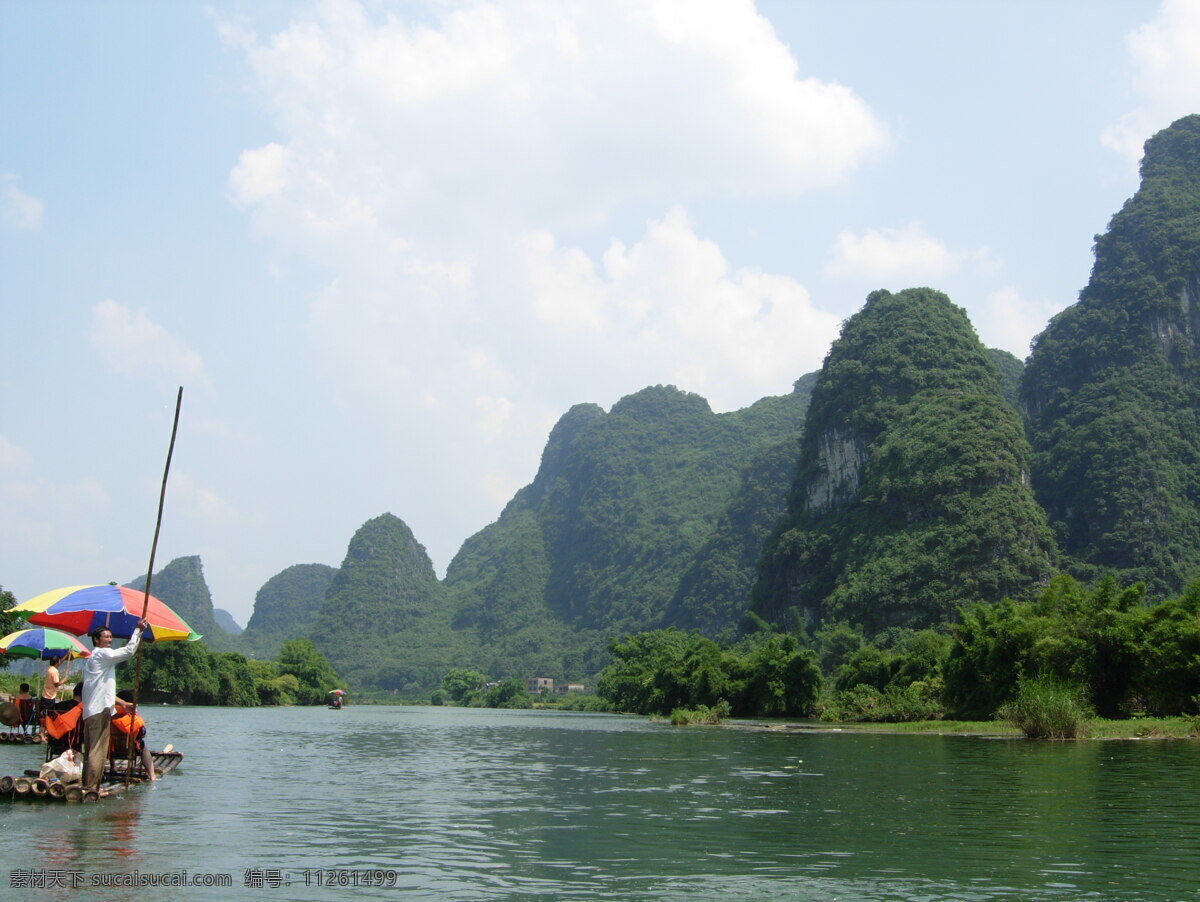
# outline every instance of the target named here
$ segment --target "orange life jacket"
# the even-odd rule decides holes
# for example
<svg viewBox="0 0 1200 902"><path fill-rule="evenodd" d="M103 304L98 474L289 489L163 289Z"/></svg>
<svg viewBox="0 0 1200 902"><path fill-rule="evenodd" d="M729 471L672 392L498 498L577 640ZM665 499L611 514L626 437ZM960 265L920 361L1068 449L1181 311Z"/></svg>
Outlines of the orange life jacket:
<svg viewBox="0 0 1200 902"><path fill-rule="evenodd" d="M50 738L57 740L61 739L78 727L83 705L76 705L66 711L52 712L42 718L43 729Z"/></svg>
<svg viewBox="0 0 1200 902"><path fill-rule="evenodd" d="M126 712L112 717L111 721L111 725L118 730L127 735L140 736L145 727L143 719L137 715Z"/></svg>

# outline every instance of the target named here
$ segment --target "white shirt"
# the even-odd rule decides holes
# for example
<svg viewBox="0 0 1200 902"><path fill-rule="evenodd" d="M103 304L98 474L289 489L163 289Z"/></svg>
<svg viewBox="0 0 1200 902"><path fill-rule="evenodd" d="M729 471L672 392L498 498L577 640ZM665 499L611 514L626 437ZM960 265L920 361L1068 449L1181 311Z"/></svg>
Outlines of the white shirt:
<svg viewBox="0 0 1200 902"><path fill-rule="evenodd" d="M132 636L126 645L120 648L94 648L90 656L85 659L83 670L83 696L81 718L84 719L106 711L110 713L115 703L116 691L115 668L117 664L133 656L140 642L141 631L137 630Z"/></svg>

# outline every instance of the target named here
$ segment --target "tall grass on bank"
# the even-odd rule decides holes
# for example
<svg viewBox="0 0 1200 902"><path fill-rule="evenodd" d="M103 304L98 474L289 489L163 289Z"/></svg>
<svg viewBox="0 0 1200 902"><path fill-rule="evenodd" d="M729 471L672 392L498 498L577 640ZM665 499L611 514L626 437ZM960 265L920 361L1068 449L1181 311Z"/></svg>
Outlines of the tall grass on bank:
<svg viewBox="0 0 1200 902"><path fill-rule="evenodd" d="M676 726L697 724L712 725L718 724L730 716L731 707L726 700L721 699L712 707L701 705L694 709L677 708L672 711L670 717L671 724Z"/></svg>
<svg viewBox="0 0 1200 902"><path fill-rule="evenodd" d="M998 716L1020 729L1026 737L1033 739L1072 739L1085 737L1094 712L1088 704L1082 687L1057 681L1048 676L1039 676L1031 679L1023 678L1019 681L1016 698L999 709Z"/></svg>

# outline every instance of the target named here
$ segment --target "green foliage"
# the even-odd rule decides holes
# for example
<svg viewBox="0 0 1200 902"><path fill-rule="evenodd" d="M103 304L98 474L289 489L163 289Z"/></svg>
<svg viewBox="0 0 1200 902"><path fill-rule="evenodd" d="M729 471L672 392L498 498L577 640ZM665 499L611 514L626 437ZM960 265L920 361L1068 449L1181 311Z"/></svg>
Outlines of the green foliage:
<svg viewBox="0 0 1200 902"><path fill-rule="evenodd" d="M1058 314L1035 340L1022 383L1022 400L1030 416L1034 488L1060 539L1070 571L1090 581L1111 570L1122 583L1145 582L1154 597L1177 593L1200 572L1200 376L1197 324L1200 313L1200 115L1180 120L1147 142L1140 189L1113 218L1106 233L1096 238L1093 273L1077 304Z"/></svg>
<svg viewBox="0 0 1200 902"><path fill-rule="evenodd" d="M553 428L535 481L517 494L497 522L467 541L448 569L446 585L460 591L455 628L473 632L490 655L480 663L493 674L570 676L596 673L606 662L610 635L650 629L667 620L679 620L713 635L733 630L741 619L760 544L781 506L809 389L802 381L789 396L765 399L741 412L715 415L703 399L668 386L651 387L620 400L608 414L595 405L576 405Z"/></svg>
<svg viewBox="0 0 1200 902"><path fill-rule="evenodd" d="M278 672L282 675L289 674L296 678L297 686L294 693L297 703L305 705L324 704L329 690L345 687L331 665L316 649L311 641L306 639L293 639L283 643L277 663Z"/></svg>
<svg viewBox="0 0 1200 902"><path fill-rule="evenodd" d="M235 706L322 704L330 688L345 687L326 659L317 652L309 639L285 641L278 662L251 660L237 652L212 652L201 642L146 642L141 647L140 697L150 701L180 704ZM134 668L127 666L117 671L123 685L133 685Z"/></svg>
<svg viewBox="0 0 1200 902"><path fill-rule="evenodd" d="M284 640L295 638L311 638L318 623L320 607L336 572L335 568L320 564L302 564L289 567L269 579L256 594L253 613L242 635L243 645L258 655L273 658L278 654Z"/></svg>
<svg viewBox="0 0 1200 902"><path fill-rule="evenodd" d="M505 709L527 709L532 708L532 699L526 689L524 682L518 679L512 678L502 681L483 695L482 707Z"/></svg>
<svg viewBox="0 0 1200 902"><path fill-rule="evenodd" d="M256 706L260 704L260 698L254 673L245 657L237 653L213 653L213 669L217 680L218 704L233 706Z"/></svg>
<svg viewBox="0 0 1200 902"><path fill-rule="evenodd" d="M881 691L891 688L901 688L917 682L928 682L939 678L953 641L948 634L935 630L919 630L895 629L880 635L877 640L882 644L864 644L851 653L836 670L834 684L836 689L843 690L862 684L873 686Z"/></svg>
<svg viewBox="0 0 1200 902"><path fill-rule="evenodd" d="M996 372L1001 394L1006 403L1015 410L1020 411L1020 384L1024 368L1024 364L1012 354L1004 350L989 348L986 353Z"/></svg>
<svg viewBox="0 0 1200 902"><path fill-rule="evenodd" d="M760 633L744 643L745 655L734 671L742 676L743 690L736 698L738 711L746 715L763 716L801 715L808 712L816 698L822 682L822 676L815 655L806 649L801 649L794 636Z"/></svg>
<svg viewBox="0 0 1200 902"><path fill-rule="evenodd" d="M562 699L558 706L559 710L601 713L613 711L611 705L604 699L599 696L581 693L570 693Z"/></svg>
<svg viewBox="0 0 1200 902"><path fill-rule="evenodd" d="M482 691L487 681L487 677L483 674L469 669L456 668L449 671L442 679L440 687L446 699L455 703L460 703L471 696Z"/></svg>
<svg viewBox="0 0 1200 902"><path fill-rule="evenodd" d="M824 674L834 674L851 656L865 645L867 641L860 626L850 624L840 620L832 619L826 621L814 634L819 652L819 661Z"/></svg>
<svg viewBox="0 0 1200 902"><path fill-rule="evenodd" d="M1051 677L1044 675L1019 681L1015 698L1000 709L999 716L1020 729L1030 739L1060 739L1081 738L1086 735L1088 721L1094 715L1085 699L1085 692L1082 686L1061 682Z"/></svg>
<svg viewBox="0 0 1200 902"><path fill-rule="evenodd" d="M355 534L321 604L318 627L312 637L313 644L348 681L359 687L423 694L436 686L447 668L455 663L474 664L480 653L469 638L451 628L455 596L436 579L430 559L407 525L394 515L384 514L365 523Z"/></svg>
<svg viewBox="0 0 1200 902"><path fill-rule="evenodd" d="M715 530L683 576L661 622L684 630L694 629L714 639L743 620L764 543L785 512L788 490L793 479L800 446L800 419L807 408L817 373L808 374L797 381L791 396L767 399L742 412L748 418L771 411L779 419L772 428L788 436L755 453L742 473L738 488L717 522Z"/></svg>
<svg viewBox="0 0 1200 902"><path fill-rule="evenodd" d="M280 674L275 663L250 659L247 665L261 705L283 706L296 704L300 686L299 681L294 674Z"/></svg>
<svg viewBox="0 0 1200 902"><path fill-rule="evenodd" d="M864 309L849 320L830 351L813 392L805 424L799 465L786 515L767 541L754 590L754 610L770 622L793 628L837 618L861 624L869 635L891 626L928 627L950 620L959 604L1027 594L1049 578L1054 556L1054 540L1028 486L1029 450L1019 417L1001 396L994 365L976 337L964 312L930 289L910 289L895 295L882 290L871 294Z"/></svg>
<svg viewBox="0 0 1200 902"><path fill-rule="evenodd" d="M23 619L4 612L16 605L18 601L13 593L0 587L0 637L24 628L28 625ZM8 655L0 655L0 669L6 669L11 662Z"/></svg>
<svg viewBox="0 0 1200 902"><path fill-rule="evenodd" d="M611 641L612 663L601 672L598 694L616 710L647 714L665 714L679 708L694 709L714 706L726 699L737 716L804 715L816 699L821 679L814 654L798 647L795 637L759 634L748 638L730 651L698 633L684 633L671 628L626 637L623 642Z"/></svg>
<svg viewBox="0 0 1200 902"><path fill-rule="evenodd" d="M823 649L823 659L830 661L834 694L821 705L820 716L825 721L851 721L902 722L940 719L944 712L941 700L943 689L942 670L953 642L949 634L936 630L892 629L879 634L873 642L864 641L860 635L841 624L818 634L818 641L831 641L846 650L836 656ZM850 646L846 639L859 638L858 645Z"/></svg>
<svg viewBox="0 0 1200 902"><path fill-rule="evenodd" d="M939 699L941 684L938 679L928 682L920 681L901 686L891 685L882 690L872 685L861 683L835 692L831 700L820 707L819 715L821 720L831 722L902 723L942 719L943 709Z"/></svg>
<svg viewBox="0 0 1200 902"><path fill-rule="evenodd" d="M994 606L974 605L963 610L960 622L954 628L954 644L944 669L946 703L957 716L981 719L990 716L1016 696L1022 679L1042 678L1085 688L1088 703L1103 717L1119 717L1142 712L1154 715L1195 714L1194 686L1200 685L1200 582L1193 584L1182 596L1154 604L1147 603L1142 583L1122 589L1109 577L1087 592L1070 576L1060 575L1047 587L1038 601L1031 603L1004 602Z"/></svg>
<svg viewBox="0 0 1200 902"><path fill-rule="evenodd" d="M141 666L139 698L154 702L169 702L173 704L218 704L220 697L220 684L212 653L201 642L173 641L169 642L143 643L141 651ZM122 683L132 686L133 671L126 665L118 670L118 676Z"/></svg>
<svg viewBox="0 0 1200 902"><path fill-rule="evenodd" d="M717 725L730 716L731 710L729 703L722 699L713 706L700 706L694 709L677 708L670 713L670 721L672 725Z"/></svg>

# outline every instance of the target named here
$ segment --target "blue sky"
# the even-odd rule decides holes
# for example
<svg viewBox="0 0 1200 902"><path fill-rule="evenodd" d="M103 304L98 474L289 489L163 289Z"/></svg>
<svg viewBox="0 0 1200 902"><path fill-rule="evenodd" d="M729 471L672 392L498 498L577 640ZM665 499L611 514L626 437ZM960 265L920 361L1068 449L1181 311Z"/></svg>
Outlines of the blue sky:
<svg viewBox="0 0 1200 902"><path fill-rule="evenodd" d="M0 584L22 598L62 585L132 579L146 569L177 386L186 392L156 565L198 553L215 602L245 623L260 585L291 563L339 563L356 528L386 510L407 521L439 569L534 476L549 428L574 403L611 404L648 384L673 384L706 397L718 412L743 407L818 368L839 326L873 289L933 285L967 310L984 343L1025 357L1030 339L1087 284L1093 238L1136 188L1141 142L1180 116L1200 111L1200 1L1160 2L621 2L109 2L0 0Z"/></svg>

